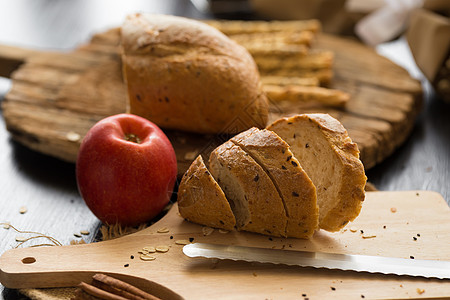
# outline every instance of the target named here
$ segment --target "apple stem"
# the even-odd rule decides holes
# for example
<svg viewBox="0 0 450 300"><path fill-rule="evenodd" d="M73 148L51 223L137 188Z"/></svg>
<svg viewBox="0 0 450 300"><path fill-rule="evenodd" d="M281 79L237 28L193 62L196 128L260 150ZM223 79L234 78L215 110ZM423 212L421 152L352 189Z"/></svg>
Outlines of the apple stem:
<svg viewBox="0 0 450 300"><path fill-rule="evenodd" d="M141 142L140 138L136 135L131 133L127 133L126 135L125 133L125 140L139 144L141 143Z"/></svg>

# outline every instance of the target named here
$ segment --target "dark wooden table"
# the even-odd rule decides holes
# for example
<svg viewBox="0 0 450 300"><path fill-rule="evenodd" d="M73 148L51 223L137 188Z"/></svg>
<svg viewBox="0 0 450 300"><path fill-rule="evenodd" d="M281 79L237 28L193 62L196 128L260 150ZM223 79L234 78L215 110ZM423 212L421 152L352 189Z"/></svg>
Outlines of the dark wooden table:
<svg viewBox="0 0 450 300"><path fill-rule="evenodd" d="M71 240L81 240L73 234L87 229L91 234L81 237L87 242L92 242L101 224L89 211L78 193L74 174L75 166L32 151L11 140L2 120L0 130L0 222L9 222L18 229L36 231L54 237L63 244L69 244ZM120 25L126 14L137 11L173 14L197 18L209 18L214 17L207 12L200 12L188 1L141 1L135 0L121 1L99 0L56 1L48 0L16 0L12 1L0 0L0 44L29 48L67 51L88 40L90 34ZM448 202L450 201L450 105L446 104L435 95L427 82L423 80L425 94L424 108L409 139L391 157L367 172L369 180L380 190L429 190L441 193ZM412 59L407 57L408 49L404 39L383 45L379 49L382 53L395 60L400 60L405 67L415 73L416 68ZM7 230L0 226L0 254L18 245L15 239L17 235L30 236L16 233L12 228ZM22 297L17 292L0 287L0 299L17 299ZM8 79L0 78L0 101L7 92L10 83ZM31 241L33 243L48 243L47 239L42 238ZM27 213L20 214L21 207L27 207Z"/></svg>

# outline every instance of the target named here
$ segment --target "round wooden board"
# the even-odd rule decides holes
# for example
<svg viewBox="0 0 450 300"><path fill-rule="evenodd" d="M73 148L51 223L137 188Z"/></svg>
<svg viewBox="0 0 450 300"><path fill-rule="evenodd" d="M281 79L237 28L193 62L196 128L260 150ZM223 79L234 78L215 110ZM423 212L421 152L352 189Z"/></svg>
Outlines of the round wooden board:
<svg viewBox="0 0 450 300"><path fill-rule="evenodd" d="M81 140L91 126L104 117L126 111L126 93L121 74L121 64L119 52L119 30L113 29L94 36L89 44L83 46L71 53L41 53L30 56L21 67L12 74L12 87L2 104L3 113L7 128L15 140L34 150L71 162L75 162ZM385 58L380 56L374 50L355 41L330 35L320 34L313 47L333 51L335 55L333 87L350 93L351 99L343 109L322 107L308 107L300 106L293 102L283 102L271 103L270 112L270 122L284 116L307 112L326 112L341 121L348 131L350 136L358 145L365 168L369 169L387 157L408 137L421 106L422 92L420 82L415 80L402 68ZM172 131L165 131L174 146L177 155L180 177L199 153L207 156L217 146L227 140L230 136L216 135L200 135L191 133Z"/></svg>

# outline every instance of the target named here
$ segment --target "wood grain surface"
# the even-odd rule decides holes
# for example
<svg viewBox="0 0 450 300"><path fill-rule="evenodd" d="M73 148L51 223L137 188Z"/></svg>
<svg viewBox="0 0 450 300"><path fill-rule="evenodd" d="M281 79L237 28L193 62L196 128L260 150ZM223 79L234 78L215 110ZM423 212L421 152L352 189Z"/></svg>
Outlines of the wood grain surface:
<svg viewBox="0 0 450 300"><path fill-rule="evenodd" d="M187 299L276 299L281 298L294 299L305 293L309 297L335 297L341 299L355 299L363 296L368 299L419 298L422 294L427 297L444 297L450 294L449 280L441 280L319 269L267 264L215 260L202 258L194 259L186 257L182 252L182 246L176 243L181 240L232 245L239 245L278 249L350 254L356 254L421 259L450 260L450 251L447 246L450 241L450 209L444 199L437 193L422 191L404 192L369 192L360 216L343 230L333 233L318 231L311 240L276 238L257 234L232 231L223 234L216 230L211 235L203 235L201 226L185 221L179 216L176 203L163 219L150 227L131 235L105 242L65 247L36 248L18 249L6 252L0 259L0 280L7 286L16 288L39 287L74 286L81 280L87 280L95 272L102 272L140 277L161 285ZM171 249L165 253L154 253L155 261L140 261L138 251L147 246L167 246ZM33 257L36 262L22 263L26 257L29 262ZM170 232L157 232L166 227ZM131 284L135 278L128 278Z"/></svg>

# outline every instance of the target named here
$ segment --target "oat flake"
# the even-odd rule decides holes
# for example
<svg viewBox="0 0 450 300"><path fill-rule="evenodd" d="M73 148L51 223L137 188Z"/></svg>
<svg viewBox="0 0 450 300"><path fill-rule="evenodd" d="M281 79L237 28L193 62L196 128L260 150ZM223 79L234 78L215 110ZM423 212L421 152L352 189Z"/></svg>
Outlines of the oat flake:
<svg viewBox="0 0 450 300"><path fill-rule="evenodd" d="M152 261L156 259L156 257L149 255L145 254L141 254L143 255L140 255L140 259L146 261Z"/></svg>
<svg viewBox="0 0 450 300"><path fill-rule="evenodd" d="M138 253L155 253L156 251L155 247L149 246L147 247L143 247L141 251Z"/></svg>
<svg viewBox="0 0 450 300"><path fill-rule="evenodd" d="M168 247L170 246L162 245L160 246L158 246L155 248L157 252L160 252L164 253L168 252L170 248Z"/></svg>
<svg viewBox="0 0 450 300"><path fill-rule="evenodd" d="M27 238L22 236L16 236L15 240L18 242L23 242L27 241Z"/></svg>
<svg viewBox="0 0 450 300"><path fill-rule="evenodd" d="M168 233L169 231L170 230L166 227L164 227L159 229L158 228L157 233Z"/></svg>
<svg viewBox="0 0 450 300"><path fill-rule="evenodd" d="M214 228L209 227L205 226L206 227L202 227L202 232L204 236L207 236L213 233L214 232Z"/></svg>
<svg viewBox="0 0 450 300"><path fill-rule="evenodd" d="M194 151L186 152L184 156L184 159L189 161L193 160L197 157L198 151L196 150Z"/></svg>
<svg viewBox="0 0 450 300"><path fill-rule="evenodd" d="M67 141L68 140L72 142L76 142L80 140L81 138L80 134L79 134L75 132L71 131L66 134Z"/></svg>
<svg viewBox="0 0 450 300"><path fill-rule="evenodd" d="M26 206L21 206L19 210L20 214L25 214L28 210Z"/></svg>
<svg viewBox="0 0 450 300"><path fill-rule="evenodd" d="M175 243L178 245L185 245L190 244L190 241L188 240L177 240Z"/></svg>

